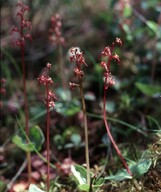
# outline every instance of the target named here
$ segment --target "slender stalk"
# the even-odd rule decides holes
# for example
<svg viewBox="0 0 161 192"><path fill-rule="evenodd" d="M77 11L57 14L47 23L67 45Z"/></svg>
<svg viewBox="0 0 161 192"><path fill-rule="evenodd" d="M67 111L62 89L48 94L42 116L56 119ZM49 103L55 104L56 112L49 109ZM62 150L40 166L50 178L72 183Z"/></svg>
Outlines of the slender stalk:
<svg viewBox="0 0 161 192"><path fill-rule="evenodd" d="M104 91L103 106L103 117L105 125L107 132L108 135L118 155L127 171L131 176L132 174L126 162L119 149L117 145L114 140L109 128L107 121L106 114L106 93L107 89L106 88L106 84L104 84Z"/></svg>
<svg viewBox="0 0 161 192"><path fill-rule="evenodd" d="M29 136L29 123L28 106L28 102L26 86L26 67L24 58L25 54L24 52L25 45L25 41L28 39L32 40L31 39L31 35L27 32L30 28L31 30L31 22L24 19L24 14L29 11L29 7L25 5L20 1L18 1L17 5L19 8L19 10L17 12L17 17L19 17L20 21L20 26L18 27L13 27L11 31L11 35L13 32L18 34L18 37L14 43L16 46L20 47L21 53L22 74L23 84L24 103L25 124L25 132L28 138ZM30 152L26 152L27 160L28 178L29 185L31 182L31 171L32 173L31 166L31 154ZM25 141L28 143L28 140Z"/></svg>
<svg viewBox="0 0 161 192"><path fill-rule="evenodd" d="M47 178L46 182L47 186L47 192L49 192L50 186L50 109L51 107L55 107L54 99L55 100L57 99L54 93L49 89L52 84L53 84L53 81L51 77L49 76L45 76L41 75L38 77L38 81L39 83L44 85L45 87L46 98L45 98L44 102L46 106L46 132L47 130L46 135L46 142L47 158ZM51 65L52 64L48 63L46 65L46 70L50 70L51 69Z"/></svg>
<svg viewBox="0 0 161 192"><path fill-rule="evenodd" d="M24 45L25 44L21 43L21 61L22 65L23 77L23 88L24 98L24 102L25 118L25 131L27 136L29 136L29 128L28 123L29 119L28 112L28 101L27 97L26 84L26 68L24 58ZM28 181L30 185L31 182L31 171L32 173L31 166L31 153L29 152L27 152L27 159L28 175ZM21 24L21 32L20 30L21 36L23 36L23 28ZM23 19L22 17L21 19Z"/></svg>
<svg viewBox="0 0 161 192"><path fill-rule="evenodd" d="M86 107L84 97L83 89L82 84L82 79L79 79L79 86L80 92L82 103L83 114L84 124L85 141L85 154L86 158L87 174L87 184L90 184L90 169L89 154L89 149L88 134L88 129L87 122Z"/></svg>
<svg viewBox="0 0 161 192"><path fill-rule="evenodd" d="M47 105L46 103L47 108L46 106L47 112L47 131L46 135L47 149L47 191L49 191L50 185L50 116L49 101L49 91L48 84L46 84L46 91Z"/></svg>

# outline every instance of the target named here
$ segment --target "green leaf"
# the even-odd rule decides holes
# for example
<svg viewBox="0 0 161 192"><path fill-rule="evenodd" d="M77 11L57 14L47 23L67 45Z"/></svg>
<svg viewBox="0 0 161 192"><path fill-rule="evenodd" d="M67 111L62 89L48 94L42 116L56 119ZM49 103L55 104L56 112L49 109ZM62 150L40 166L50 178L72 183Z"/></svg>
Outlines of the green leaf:
<svg viewBox="0 0 161 192"><path fill-rule="evenodd" d="M153 127L153 130L157 130L155 129L161 130L161 126L160 126L158 121L153 117L149 115L147 115L147 118L152 129Z"/></svg>
<svg viewBox="0 0 161 192"><path fill-rule="evenodd" d="M63 101L67 101L65 102L70 101L71 101L71 91L68 89L65 90L61 88L57 88L59 89L56 89L56 95Z"/></svg>
<svg viewBox="0 0 161 192"><path fill-rule="evenodd" d="M68 90L63 90L62 88L59 88L56 90L56 94L58 98L60 98L61 101L56 102L56 105L54 109L59 113L65 116L71 116L79 112L80 110L80 103L79 101L75 99L71 99L71 91L67 89Z"/></svg>
<svg viewBox="0 0 161 192"><path fill-rule="evenodd" d="M89 192L89 190L90 186L87 184L81 184L83 185L78 185L79 190Z"/></svg>
<svg viewBox="0 0 161 192"><path fill-rule="evenodd" d="M81 142L81 138L79 134L78 134L75 133L71 135L71 140L75 145L79 145Z"/></svg>
<svg viewBox="0 0 161 192"><path fill-rule="evenodd" d="M118 181L122 181L126 179L132 179L132 176L128 174L128 173L124 168L123 170L119 172L115 175L113 175L105 177L105 180L111 180Z"/></svg>
<svg viewBox="0 0 161 192"><path fill-rule="evenodd" d="M161 93L161 86L153 85L146 84L144 83L136 82L135 85L141 92L147 96L150 96L151 97Z"/></svg>
<svg viewBox="0 0 161 192"><path fill-rule="evenodd" d="M106 111L110 113L113 113L115 110L116 105L115 102L111 101L106 101Z"/></svg>
<svg viewBox="0 0 161 192"><path fill-rule="evenodd" d="M147 21L147 26L156 34L157 34L158 26L156 22L152 21Z"/></svg>
<svg viewBox="0 0 161 192"><path fill-rule="evenodd" d="M71 167L71 171L73 174L76 182L80 185L86 184L87 183L86 176L87 178L87 173L86 169L82 166L78 165L72 165Z"/></svg>
<svg viewBox="0 0 161 192"><path fill-rule="evenodd" d="M60 113L62 115L67 116L71 116L79 112L80 110L80 102L76 100L73 99L71 102L61 101L62 102L57 102L55 108L56 112Z"/></svg>
<svg viewBox="0 0 161 192"><path fill-rule="evenodd" d="M55 144L60 151L62 149L64 145L64 139L62 135L58 134L56 134L53 138Z"/></svg>
<svg viewBox="0 0 161 192"><path fill-rule="evenodd" d="M142 161L142 159L137 163L136 163L130 167L131 173L132 171L132 176L129 175L125 169L124 169L116 174L117 175L112 175L104 178L107 180L122 181L128 179L132 179L133 177L138 178L142 176L142 175L148 171L152 163L152 160L150 159L143 159Z"/></svg>
<svg viewBox="0 0 161 192"><path fill-rule="evenodd" d="M34 184L30 184L28 192L46 192L40 189L35 185Z"/></svg>
<svg viewBox="0 0 161 192"><path fill-rule="evenodd" d="M131 172L133 173L134 177L138 178L142 176L142 175L148 171L152 163L152 160L150 159L146 159L142 160L137 163L131 167Z"/></svg>
<svg viewBox="0 0 161 192"><path fill-rule="evenodd" d="M35 147L38 151L40 150L43 143L45 139L42 131L38 125L35 126L29 129L29 138L32 143L34 143Z"/></svg>
<svg viewBox="0 0 161 192"><path fill-rule="evenodd" d="M94 186L102 186L105 181L105 179L103 178L99 178L99 180L98 178L94 184Z"/></svg>
<svg viewBox="0 0 161 192"><path fill-rule="evenodd" d="M99 188L104 184L105 180L104 178L98 178L100 179L96 179L96 180L92 186L93 189L95 190Z"/></svg>
<svg viewBox="0 0 161 192"><path fill-rule="evenodd" d="M16 135L12 138L12 142L22 149L23 150L27 152L31 152L34 151L34 144L32 143L25 143L27 142L23 140L20 136Z"/></svg>
<svg viewBox="0 0 161 192"><path fill-rule="evenodd" d="M14 136L12 140L13 142L14 143L23 150L27 152L31 152L35 150L35 148L38 150L42 149L41 148L42 143L43 145L44 140L44 136L42 132L42 131L39 126L38 127L37 125L29 129L29 141L31 142L27 142L27 139L24 134L25 134L25 132L19 136L17 135Z"/></svg>
<svg viewBox="0 0 161 192"><path fill-rule="evenodd" d="M132 41L133 39L133 35L132 37L131 31L128 25L124 23L123 26L122 24L123 29L127 35L127 37L126 37L128 41Z"/></svg>

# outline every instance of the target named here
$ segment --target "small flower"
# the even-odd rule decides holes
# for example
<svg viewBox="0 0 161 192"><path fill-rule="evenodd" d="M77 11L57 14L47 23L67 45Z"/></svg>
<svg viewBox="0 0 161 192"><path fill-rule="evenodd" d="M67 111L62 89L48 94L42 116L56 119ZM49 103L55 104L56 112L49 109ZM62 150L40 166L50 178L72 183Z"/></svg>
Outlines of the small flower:
<svg viewBox="0 0 161 192"><path fill-rule="evenodd" d="M84 64L84 65L88 66L87 65L85 61L85 57L84 59L83 54L81 51L79 47L72 47L71 49L70 47L69 53L69 57L71 62L76 62L76 64L79 68L80 66L80 65Z"/></svg>
<svg viewBox="0 0 161 192"><path fill-rule="evenodd" d="M86 65L87 67L86 61L85 63L85 58L83 57L83 53L80 49L79 47L73 47L71 48L70 48L68 53L69 55L70 60L71 62L75 62L75 66L76 65L74 69L73 68L73 73L75 77L77 77L78 80L81 80L84 75L84 73L82 69L82 65ZM75 88L76 86L79 87L79 84L71 83L69 83L71 89Z"/></svg>
<svg viewBox="0 0 161 192"><path fill-rule="evenodd" d="M48 99L51 100L57 100L57 98L54 93L50 90L49 89L48 95Z"/></svg>
<svg viewBox="0 0 161 192"><path fill-rule="evenodd" d="M63 37L62 36L62 25L61 18L59 14L54 14L56 15L52 16L50 22L51 20L51 26L49 30L50 35L49 37L50 41L55 43L58 44L64 45L65 41Z"/></svg>
<svg viewBox="0 0 161 192"><path fill-rule="evenodd" d="M111 75L110 69L111 61L114 60L118 63L120 63L120 60L119 55L115 54L117 53L113 54L113 51L115 47L115 43L120 44L118 45L122 45L122 42L120 38L116 38L115 42L113 42L111 46L108 46L104 48L101 54L102 57L103 55L103 59L105 60L101 61L100 66L104 68L105 70L104 74L105 82L104 81L105 85L105 89L106 89L110 86L115 84L115 82L112 76Z"/></svg>
<svg viewBox="0 0 161 192"><path fill-rule="evenodd" d="M50 108L54 108L55 106L55 102L53 101L49 101L48 106Z"/></svg>
<svg viewBox="0 0 161 192"><path fill-rule="evenodd" d="M10 34L11 36L13 32L18 32L19 34L19 29L17 27L13 27L11 30Z"/></svg>
<svg viewBox="0 0 161 192"><path fill-rule="evenodd" d="M52 78L46 75L47 76L41 75L38 77L38 82L46 87L46 95L47 95L45 99L44 98L44 102L48 109L49 108L55 107L55 105L54 101L58 99L57 98L54 93L55 92L53 92L49 89L49 85L50 87L53 83L53 82ZM47 63L46 65L46 69L50 70L52 66L50 63Z"/></svg>
<svg viewBox="0 0 161 192"><path fill-rule="evenodd" d="M51 77L45 77L42 75L38 78L38 82L41 84L45 85L49 84L52 85L53 83L53 79L52 81Z"/></svg>
<svg viewBox="0 0 161 192"><path fill-rule="evenodd" d="M71 49L70 47L68 54L71 62L74 61L76 61L76 54L77 54L81 53L81 51L79 47L72 47Z"/></svg>
<svg viewBox="0 0 161 192"><path fill-rule="evenodd" d="M114 85L115 83L114 78L110 75L107 77L106 75L105 80L105 89L108 89L108 87Z"/></svg>
<svg viewBox="0 0 161 192"><path fill-rule="evenodd" d="M54 108L55 106L55 102L53 101L52 100L47 102L48 101L44 99L43 101L47 108Z"/></svg>
<svg viewBox="0 0 161 192"><path fill-rule="evenodd" d="M69 82L70 89L72 90L76 87L79 87L79 84Z"/></svg>
<svg viewBox="0 0 161 192"><path fill-rule="evenodd" d="M47 69L49 69L50 70L52 65L49 63L46 64Z"/></svg>
<svg viewBox="0 0 161 192"><path fill-rule="evenodd" d="M24 14L29 11L29 7L25 5L20 1L17 3L17 6L19 9L17 13L17 17L20 17L20 26L18 27L13 27L10 33L11 36L13 32L18 34L18 38L14 40L15 41L11 43L16 46L21 47L25 45L25 40L27 39L32 40L31 36L28 32L28 30L31 30L32 26L30 21L24 19Z"/></svg>
<svg viewBox="0 0 161 192"><path fill-rule="evenodd" d="M84 72L78 68L74 68L74 71L73 69L74 76L75 76L79 79L83 77L84 76Z"/></svg>
<svg viewBox="0 0 161 192"><path fill-rule="evenodd" d="M107 71L108 70L107 66L107 62L103 61L100 63L101 68L102 67Z"/></svg>
<svg viewBox="0 0 161 192"><path fill-rule="evenodd" d="M119 45L122 46L123 44L120 38L116 38L115 42Z"/></svg>
<svg viewBox="0 0 161 192"><path fill-rule="evenodd" d="M120 62L120 60L119 55L118 55L115 53L112 58L118 62L119 64Z"/></svg>
<svg viewBox="0 0 161 192"><path fill-rule="evenodd" d="M25 37L25 39L28 39L32 41L32 38L30 34L26 34Z"/></svg>
<svg viewBox="0 0 161 192"><path fill-rule="evenodd" d="M108 46L109 47L105 47L104 50L103 50L101 55L103 56L110 57L112 55L111 50L112 49Z"/></svg>

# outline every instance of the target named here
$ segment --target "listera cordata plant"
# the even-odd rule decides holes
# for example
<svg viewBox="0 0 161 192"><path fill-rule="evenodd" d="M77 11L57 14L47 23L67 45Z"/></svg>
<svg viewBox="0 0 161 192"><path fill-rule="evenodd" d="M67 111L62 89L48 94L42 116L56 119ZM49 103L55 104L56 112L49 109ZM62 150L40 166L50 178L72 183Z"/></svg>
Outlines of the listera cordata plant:
<svg viewBox="0 0 161 192"><path fill-rule="evenodd" d="M28 123L29 119L28 110L28 103L26 85L26 72L25 57L24 59L25 53L25 46L26 40L32 40L30 33L31 27L32 29L31 22L25 19L25 16L28 11L29 11L29 7L25 5L20 1L17 4L17 10L18 8L17 15L17 19L19 24L18 26L14 26L11 31L12 39L12 44L13 46L17 46L20 48L21 52L21 62L22 66L23 84L24 103L25 119L25 131L27 136L29 136L29 127ZM27 152L28 173L29 184L31 181L31 156L30 152Z"/></svg>
<svg viewBox="0 0 161 192"><path fill-rule="evenodd" d="M109 126L107 122L106 107L106 99L107 91L109 87L115 84L115 81L110 71L111 62L114 61L118 63L118 64L120 63L120 59L119 57L114 51L116 45L122 46L122 42L120 38L116 38L115 42L113 42L111 46L108 46L104 48L101 54L102 61L101 61L100 65L104 70L104 88L103 105L103 116L104 122L106 129L108 135L118 155L127 171L131 176L132 174L122 154L113 138L113 137L110 130Z"/></svg>
<svg viewBox="0 0 161 192"><path fill-rule="evenodd" d="M58 57L60 69L60 75L62 83L62 86L65 90L67 86L67 84L65 70L64 60L63 53L63 48L65 45L65 40L62 34L62 25L61 16L58 14L56 14L52 16L50 20L50 21L49 38L50 42L57 46L58 50Z"/></svg>
<svg viewBox="0 0 161 192"><path fill-rule="evenodd" d="M46 108L47 113L46 114L46 141L47 159L47 191L49 191L50 185L50 109L55 107L55 100L57 100L57 99L54 93L52 92L51 87L53 85L53 81L52 79L48 74L51 69L52 65L49 63L47 63L46 66L45 71L46 71L45 75L40 75L38 78L38 82L45 87L45 91L46 97L45 95L44 101Z"/></svg>
<svg viewBox="0 0 161 192"><path fill-rule="evenodd" d="M70 62L74 62L75 64L75 68L73 70L74 77L76 77L78 82L76 83L68 83L70 84L70 88L72 89L76 87L78 87L80 91L81 101L82 101L83 119L84 128L85 140L85 155L86 159L87 173L87 184L90 184L90 170L89 153L88 130L87 121L86 108L84 96L82 81L83 81L84 73L82 69L82 68L85 64L87 66L85 59L82 52L81 51L79 47L74 47L69 50L69 54Z"/></svg>

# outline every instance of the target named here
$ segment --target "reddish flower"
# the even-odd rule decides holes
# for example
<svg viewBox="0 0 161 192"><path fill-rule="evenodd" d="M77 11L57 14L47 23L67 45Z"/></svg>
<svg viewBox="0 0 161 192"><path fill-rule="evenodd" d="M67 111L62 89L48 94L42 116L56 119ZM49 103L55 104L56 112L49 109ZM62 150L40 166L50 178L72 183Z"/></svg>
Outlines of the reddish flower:
<svg viewBox="0 0 161 192"><path fill-rule="evenodd" d="M102 67L107 71L108 71L107 64L107 62L103 61L100 63L101 68Z"/></svg>
<svg viewBox="0 0 161 192"><path fill-rule="evenodd" d="M63 37L62 36L62 25L61 18L59 14L55 14L55 15L51 17L51 26L49 30L50 35L49 37L50 41L55 43L58 44L64 45L65 43L65 41Z"/></svg>
<svg viewBox="0 0 161 192"><path fill-rule="evenodd" d="M10 34L12 35L12 33L17 33L19 37L13 42L11 43L14 45L20 46L18 47L24 46L26 38L27 39L32 40L31 36L28 32L30 29L31 31L32 26L30 21L24 19L24 14L29 11L29 7L25 5L20 1L17 3L17 6L19 9L17 13L17 17L21 18L20 19L20 26L18 27L13 26L15 27L13 27Z"/></svg>
<svg viewBox="0 0 161 192"><path fill-rule="evenodd" d="M44 85L51 84L49 85L53 84L53 79L52 81L51 77L44 77L42 74L38 79L39 83Z"/></svg>
<svg viewBox="0 0 161 192"><path fill-rule="evenodd" d="M79 84L69 82L70 89L72 90L76 87L79 87Z"/></svg>
<svg viewBox="0 0 161 192"><path fill-rule="evenodd" d="M111 55L111 48L108 46L107 48L106 46L102 52L102 56L110 57Z"/></svg>
<svg viewBox="0 0 161 192"><path fill-rule="evenodd" d="M46 92L47 96L44 100L45 105L49 108L54 107L55 107L54 99L55 100L57 100L57 98L53 92L49 89L49 85L50 87L53 83L53 82L52 78L48 76L40 75L38 78L38 82L46 87ZM46 66L46 70L51 70L52 65L49 63L47 63Z"/></svg>
<svg viewBox="0 0 161 192"><path fill-rule="evenodd" d="M78 79L83 77L84 76L84 72L78 68L74 68L73 73L74 73L74 77L75 75Z"/></svg>
<svg viewBox="0 0 161 192"><path fill-rule="evenodd" d="M123 44L120 38L116 38L115 42L119 45L122 46Z"/></svg>
<svg viewBox="0 0 161 192"><path fill-rule="evenodd" d="M105 47L102 52L101 55L102 56L104 60L102 62L101 60L100 66L104 68L105 72L104 71L105 82L106 88L107 90L108 86L115 84L115 82L112 76L111 77L110 69L111 61L114 60L118 63L120 63L120 59L118 55L115 53L114 55L113 52L115 45L115 43L120 44L118 45L122 45L122 42L120 38L116 38L115 42L111 43L113 44L110 46Z"/></svg>
<svg viewBox="0 0 161 192"><path fill-rule="evenodd" d="M115 53L112 58L115 60L119 63L120 63L120 61L119 56Z"/></svg>
<svg viewBox="0 0 161 192"><path fill-rule="evenodd" d="M49 63L46 64L47 69L49 69L50 70L52 65Z"/></svg>
<svg viewBox="0 0 161 192"><path fill-rule="evenodd" d="M83 53L81 52L79 47L72 47L69 51L69 57L71 62L76 62L77 67L80 68L80 64L81 65L83 64L87 66L86 61L85 63L85 58L83 57Z"/></svg>
<svg viewBox="0 0 161 192"><path fill-rule="evenodd" d="M54 99L52 100L57 100L57 98L54 93L50 90L49 89L48 96L49 101L50 100Z"/></svg>

